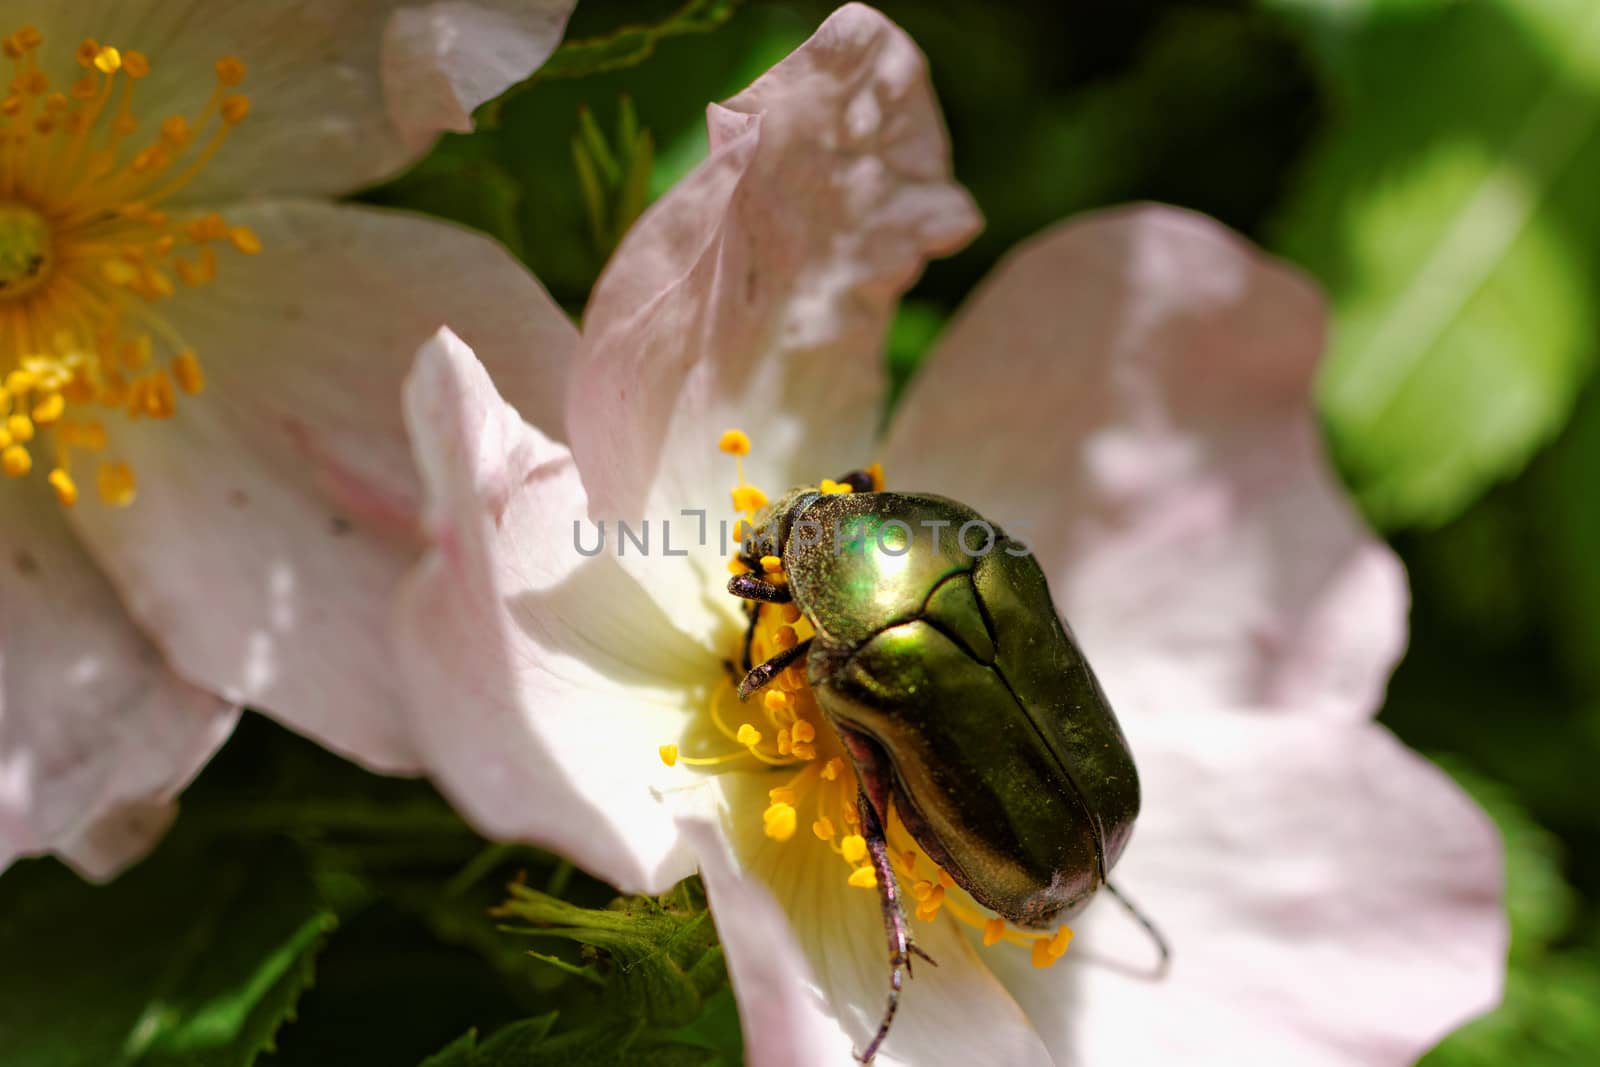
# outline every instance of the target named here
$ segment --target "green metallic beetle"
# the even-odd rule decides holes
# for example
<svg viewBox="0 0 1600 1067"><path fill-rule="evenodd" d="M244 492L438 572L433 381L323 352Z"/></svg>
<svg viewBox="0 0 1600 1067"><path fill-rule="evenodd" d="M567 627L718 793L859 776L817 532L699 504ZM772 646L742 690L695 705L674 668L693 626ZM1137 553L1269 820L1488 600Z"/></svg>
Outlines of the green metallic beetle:
<svg viewBox="0 0 1600 1067"><path fill-rule="evenodd" d="M760 689L802 656L818 705L849 753L861 785L859 808L881 895L891 958L890 998L880 1031L860 1057L869 1061L887 1034L912 952L882 829L890 804L924 852L978 902L1018 926L1041 928L1080 910L1105 881L1129 839L1141 798L1130 749L1095 676L1053 605L1043 571L1023 547L963 504L928 494L876 492L865 472L843 476L853 493L794 490L762 511L740 555L756 572L733 577L728 590L747 601L794 602L816 634L758 666L750 664L747 638L741 699ZM784 584L761 578L758 563L763 554L781 558Z"/></svg>

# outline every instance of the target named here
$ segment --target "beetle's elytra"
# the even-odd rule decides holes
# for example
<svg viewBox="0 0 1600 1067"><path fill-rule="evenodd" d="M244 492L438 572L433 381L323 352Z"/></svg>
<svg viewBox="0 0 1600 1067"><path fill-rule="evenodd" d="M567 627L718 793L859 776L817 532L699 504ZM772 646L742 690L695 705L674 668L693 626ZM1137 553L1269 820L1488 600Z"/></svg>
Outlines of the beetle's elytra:
<svg viewBox="0 0 1600 1067"><path fill-rule="evenodd" d="M1019 927L1041 927L1078 911L1101 886L1126 845L1139 807L1139 782L1127 742L1091 669L1052 602L1045 576L1032 556L970 508L939 496L875 491L864 473L843 477L854 493L794 490L759 514L743 556L756 572L732 578L729 591L750 601L794 602L816 634L763 664L747 664L740 697L756 691L801 657L819 708L850 756L862 788L859 807L878 877L891 951L891 996L885 1020L862 1057L869 1060L887 1032L911 952L882 833L892 807L920 848L978 902ZM755 565L762 554L780 557L783 583L764 579ZM962 527L979 531L962 540Z"/></svg>

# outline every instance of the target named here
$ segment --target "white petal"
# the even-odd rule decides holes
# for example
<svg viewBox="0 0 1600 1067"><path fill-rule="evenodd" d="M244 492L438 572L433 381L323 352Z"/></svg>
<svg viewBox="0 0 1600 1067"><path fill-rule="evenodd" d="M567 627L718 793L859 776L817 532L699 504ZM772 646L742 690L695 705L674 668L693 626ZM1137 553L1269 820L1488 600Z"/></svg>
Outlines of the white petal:
<svg viewBox="0 0 1600 1067"><path fill-rule="evenodd" d="M243 60L248 74L236 90L250 97L250 114L230 132L227 144L180 194L182 203L212 203L266 195L343 193L398 171L425 151L440 131L470 128L469 110L532 73L557 46L574 0L336 0L119 0L99 3L74 1L31 6L16 16L16 25L35 23L47 38L40 54L54 87L64 88L83 73L72 62L72 51L85 37L147 55L152 72L137 85L134 113L142 122L135 142L142 145L167 115L200 116L217 84L214 63L227 55Z"/></svg>
<svg viewBox="0 0 1600 1067"><path fill-rule="evenodd" d="M559 418L557 399L575 336L572 326L533 280L497 244L455 227L396 213L309 203L262 204L240 214L263 238L263 253L228 262L216 282L174 300L170 318L201 357L209 382L201 396L182 398L172 420L107 420L114 455L131 461L141 482L137 502L121 510L87 499L71 515L142 625L184 677L267 713L376 769L402 771L418 766L401 717L386 627L393 589L422 548L416 517L420 492L401 413L401 383L418 346L447 320L476 344L514 397L545 418Z"/></svg>
<svg viewBox="0 0 1600 1067"><path fill-rule="evenodd" d="M588 311L569 410L572 441L597 519L672 523L686 533L693 524L679 509L704 509L712 521L734 518L727 495L735 482L732 461L715 447L722 431L737 426L750 431L756 446L746 465L752 482L772 495L868 464L885 385L880 348L897 296L915 279L927 258L963 244L979 222L969 200L951 178L946 138L921 55L902 32L873 10L854 4L834 14L813 37L744 92L710 112L711 157L652 207L631 230L596 287ZM623 562L685 631L700 640L722 640L733 602L713 592L727 580L714 535L685 559L668 558L658 550Z"/></svg>
<svg viewBox="0 0 1600 1067"><path fill-rule="evenodd" d="M1198 705L1278 705L1354 718L1372 714L1405 638L1406 586L1397 560L1357 519L1325 461L1311 405L1312 377L1323 346L1324 309L1312 285L1207 218L1169 208L1143 207L1093 215L1050 230L1010 255L968 302L910 388L891 429L885 457L890 486L932 490L967 502L1029 543L1047 570L1057 602L1077 631L1119 708L1179 712Z"/></svg>
<svg viewBox="0 0 1600 1067"><path fill-rule="evenodd" d="M762 817L768 789L784 780L768 774L731 774L722 777L733 821L729 830L736 854L749 874L766 885L788 919L795 939L809 964L824 1002L860 1050L878 1029L889 990L889 957L878 892L848 886L849 867L803 825L790 841L779 843L764 836ZM937 962L937 967L916 962L913 977L906 981L897 1017L876 1062L931 1067L977 1063L1050 1065L1048 1053L1029 1020L947 916L929 924L911 919L915 942Z"/></svg>
<svg viewBox="0 0 1600 1067"><path fill-rule="evenodd" d="M809 1067L820 1064L851 1064L852 1041L832 1016L790 928L789 920L762 884L740 873L717 824L688 818L680 824L686 840L695 851L740 1011L746 1061L756 1067Z"/></svg>
<svg viewBox="0 0 1600 1067"><path fill-rule="evenodd" d="M1132 841L1112 878L1165 931L1174 951L1167 977L1152 978L1155 955L1147 938L1111 899L1098 898L1076 925L1080 935L1054 970L1041 972L1015 961L996 963L997 970L1038 1026L1061 1064L1148 1063L1346 1067L1408 1064L1450 1030L1498 1001L1508 933L1500 903L1501 857L1495 829L1457 787L1375 725L1334 723L1312 716L1278 718L1209 713L1168 720L1130 738L1140 758L1146 803Z"/></svg>
<svg viewBox="0 0 1600 1067"><path fill-rule="evenodd" d="M692 861L662 795L682 782L682 772L662 766L657 746L677 740L688 714L684 693L719 676L716 660L683 640L610 558L579 555L572 531L586 516L586 500L568 451L523 422L499 397L471 351L446 331L422 348L406 390L407 419L428 499L426 524L433 546L398 598L394 627L400 670L407 684L404 703L419 751L441 787L485 835L527 841L555 848L625 891L661 892L692 870Z"/></svg>
<svg viewBox="0 0 1600 1067"><path fill-rule="evenodd" d="M77 543L41 477L0 484L0 642L0 869L20 855L54 851L88 877L106 879L143 853L162 834L173 812L173 798L231 733L238 712L219 699L179 680L129 619L112 590Z"/></svg>

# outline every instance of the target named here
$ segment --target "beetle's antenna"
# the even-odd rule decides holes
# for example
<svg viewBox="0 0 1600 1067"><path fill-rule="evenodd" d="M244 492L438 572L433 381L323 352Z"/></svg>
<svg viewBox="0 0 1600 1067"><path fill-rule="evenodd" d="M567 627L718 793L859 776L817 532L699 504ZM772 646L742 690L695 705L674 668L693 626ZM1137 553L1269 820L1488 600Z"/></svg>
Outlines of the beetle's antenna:
<svg viewBox="0 0 1600 1067"><path fill-rule="evenodd" d="M1164 977L1170 964L1171 952L1169 944L1154 922L1149 918L1127 897L1111 883L1107 881L1104 886L1114 899L1142 926L1156 946L1160 959L1156 978Z"/></svg>

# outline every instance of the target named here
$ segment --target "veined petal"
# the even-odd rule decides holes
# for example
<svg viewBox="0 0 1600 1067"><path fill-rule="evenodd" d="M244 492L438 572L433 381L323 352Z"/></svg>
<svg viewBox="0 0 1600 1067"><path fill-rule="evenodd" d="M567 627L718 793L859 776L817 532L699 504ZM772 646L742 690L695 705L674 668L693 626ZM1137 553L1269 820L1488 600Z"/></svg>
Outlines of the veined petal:
<svg viewBox="0 0 1600 1067"><path fill-rule="evenodd" d="M729 774L721 777L729 811L747 815L730 826L730 839L743 869L766 886L790 924L793 937L814 975L817 993L858 1050L865 1047L880 1023L889 989L889 957L878 892L848 885L849 869L826 843L803 831L781 843L766 837L760 820L747 817L762 810L774 778L764 774ZM906 979L898 1013L876 1062L921 1067L983 1063L1050 1066L1049 1054L1030 1021L984 963L990 954L973 949L946 915L931 923L911 919L914 941L938 963L914 962L914 977ZM727 944L731 956L739 947Z"/></svg>
<svg viewBox="0 0 1600 1067"><path fill-rule="evenodd" d="M174 811L173 798L229 735L238 716L235 707L178 679L128 617L111 588L75 540L50 492L38 478L0 483L0 509L7 517L0 529L0 870L19 856L53 851L90 878L107 879L138 857L162 834Z"/></svg>
<svg viewBox="0 0 1600 1067"><path fill-rule="evenodd" d="M1289 706L1347 717L1371 715L1404 642L1407 596L1400 564L1362 525L1326 464L1311 405L1311 383L1323 343L1324 307L1310 283L1206 218L1174 209L1143 207L1093 215L1050 230L1012 253L969 301L911 386L891 428L884 461L893 481L962 499L1025 540L1044 564L1057 602L1085 644L1115 704L1125 709L1185 710L1197 704Z"/></svg>
<svg viewBox="0 0 1600 1067"><path fill-rule="evenodd" d="M385 633L392 591L422 548L416 522L420 491L402 418L400 386L418 345L447 320L457 323L502 376L508 393L551 420L576 331L543 291L497 244L462 229L401 214L310 203L257 204L239 216L262 237L263 252L230 265L213 283L175 300L171 320L207 370L206 391L179 403L171 420L108 421L109 454L130 462L139 479L138 498L125 509L83 500L70 514L134 614L185 678L257 708L371 767L399 771L418 767L397 706L401 698Z"/></svg>
<svg viewBox="0 0 1600 1067"><path fill-rule="evenodd" d="M711 158L654 205L633 227L595 288L568 407L571 437L596 519L683 523L681 508L728 516L733 465L715 447L722 430L742 426L757 440L746 466L752 482L772 494L868 463L884 389L880 348L896 297L915 279L926 259L963 244L979 223L974 207L951 178L945 134L921 55L903 32L870 8L850 4L830 17L814 36L740 95L710 111ZM690 635L708 640L729 618L728 608L705 595L727 578L712 542L686 558L636 557L622 562Z"/></svg>
<svg viewBox="0 0 1600 1067"><path fill-rule="evenodd" d="M231 132L228 144L182 192L183 203L211 203L264 195L344 193L396 172L421 155L441 131L469 129L471 109L534 72L558 45L574 0L344 0L314 4L289 0L120 0L115 4L7 4L17 25L35 24L47 37L42 57L54 84L67 85L81 72L72 64L72 51L85 37L146 54L152 68L139 87L140 115L200 115L217 84L213 64L227 55L243 61L247 75L234 91L249 96L250 115Z"/></svg>
<svg viewBox="0 0 1600 1067"><path fill-rule="evenodd" d="M473 353L447 330L421 348L405 391L407 420L427 498L426 527L432 546L399 595L393 630L406 691L402 700L421 756L443 791L489 837L530 841L554 848L625 891L661 892L694 869L663 796L675 777L658 759L657 744L677 738L687 714L686 694L720 676L717 661L681 637L611 558L581 556L574 541L576 524L585 521L587 500L568 451L528 425L500 399Z"/></svg>
<svg viewBox="0 0 1600 1067"><path fill-rule="evenodd" d="M1130 725L1146 793L1140 824L1112 879L1164 930L1174 950L1168 976L1154 978L1155 953L1144 934L1111 899L1097 899L1074 924L1079 934L1060 965L1046 972L997 962L997 971L1047 1039L1058 1063L1306 1064L1310 1067L1367 1067L1408 1064L1458 1024L1492 1006L1499 998L1508 935L1500 902L1501 852L1495 829L1458 787L1376 725L1335 723L1316 716L1250 716L1213 712Z"/></svg>

